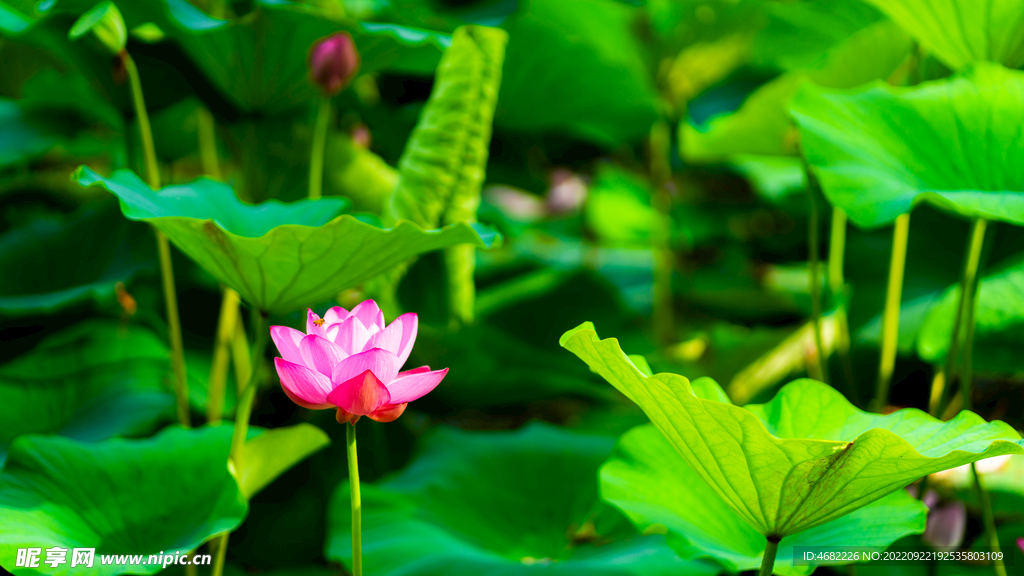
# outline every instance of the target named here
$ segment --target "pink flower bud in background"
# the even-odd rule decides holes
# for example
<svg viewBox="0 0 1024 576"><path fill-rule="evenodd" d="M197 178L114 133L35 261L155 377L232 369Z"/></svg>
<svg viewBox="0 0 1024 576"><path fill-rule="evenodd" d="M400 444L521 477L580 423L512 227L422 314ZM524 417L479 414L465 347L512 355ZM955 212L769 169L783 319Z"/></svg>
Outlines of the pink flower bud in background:
<svg viewBox="0 0 1024 576"><path fill-rule="evenodd" d="M551 184L546 197L546 207L549 213L555 215L570 213L578 210L585 202L588 192L586 184L579 176L570 170L563 168L557 168L551 174Z"/></svg>
<svg viewBox="0 0 1024 576"><path fill-rule="evenodd" d="M1016 542L1023 554L1024 552L1024 537L1021 537L1016 540Z"/></svg>
<svg viewBox="0 0 1024 576"><path fill-rule="evenodd" d="M325 95L332 96L340 92L356 74L360 64L360 57L351 35L346 32L341 32L318 41L311 47L309 59L312 81L321 88Z"/></svg>

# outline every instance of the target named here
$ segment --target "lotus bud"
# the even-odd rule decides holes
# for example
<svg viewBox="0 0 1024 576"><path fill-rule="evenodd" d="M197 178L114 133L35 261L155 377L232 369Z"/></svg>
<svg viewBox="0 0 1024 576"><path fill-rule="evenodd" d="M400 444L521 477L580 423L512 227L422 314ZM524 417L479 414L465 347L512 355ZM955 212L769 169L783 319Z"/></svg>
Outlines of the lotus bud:
<svg viewBox="0 0 1024 576"><path fill-rule="evenodd" d="M80 38L91 30L104 46L114 55L120 54L125 48L127 40L127 29L121 13L113 2L108 0L98 4L79 18L69 32L69 38L73 40Z"/></svg>
<svg viewBox="0 0 1024 576"><path fill-rule="evenodd" d="M360 57L351 35L346 32L342 32L330 36L315 43L310 51L309 61L312 81L319 86L325 95L332 96L340 92L351 80L355 76L360 64Z"/></svg>

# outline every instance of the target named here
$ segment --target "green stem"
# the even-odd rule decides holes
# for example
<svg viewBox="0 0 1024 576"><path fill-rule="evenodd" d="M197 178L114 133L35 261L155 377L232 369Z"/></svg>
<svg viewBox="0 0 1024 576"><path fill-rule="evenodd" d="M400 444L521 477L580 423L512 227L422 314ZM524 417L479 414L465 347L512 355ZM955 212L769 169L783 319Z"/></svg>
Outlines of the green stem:
<svg viewBox="0 0 1024 576"><path fill-rule="evenodd" d="M971 462L971 469L974 482L977 488L981 505L986 539L991 552L998 553L1000 550L998 536L995 525L994 517L989 494L984 485L982 477L978 474L975 463ZM1003 559L996 559L994 562L994 569L996 576L1008 576Z"/></svg>
<svg viewBox="0 0 1024 576"><path fill-rule="evenodd" d="M815 343L817 367L823 382L828 383L829 377L827 362L827 353L823 343L821 319L822 315L820 272L818 208L814 196L813 189L808 186L809 212L808 234L809 256L810 290L812 309L811 316Z"/></svg>
<svg viewBox="0 0 1024 576"><path fill-rule="evenodd" d="M351 497L352 525L353 576L362 576L361 533L361 501L359 483L355 422L352 422L346 429L346 438Z"/></svg>
<svg viewBox="0 0 1024 576"><path fill-rule="evenodd" d="M330 97L322 96L319 102L318 111L314 129L310 160L309 186L308 195L309 199L319 199L322 195L322 186L326 138L331 110Z"/></svg>
<svg viewBox="0 0 1024 576"><path fill-rule="evenodd" d="M987 221L979 218L974 220L972 224L971 233L958 290L958 302L945 362L943 388L934 416L941 417L948 406L950 391L955 378L955 371L958 352L960 331L964 313L968 305L968 299L972 300L972 289L979 265ZM971 316L973 324L973 311Z"/></svg>
<svg viewBox="0 0 1024 576"><path fill-rule="evenodd" d="M169 243L167 237L158 230L154 229L158 250L171 349L171 363L175 378L175 391L178 423L185 427L189 427L190 423L187 376L180 323ZM119 55L128 74L131 90L145 161L148 185L154 190L160 190L160 177L151 128L143 95L140 78L135 63L126 51L122 51Z"/></svg>
<svg viewBox="0 0 1024 576"><path fill-rule="evenodd" d="M263 356L268 337L269 330L266 324L266 318L261 312L253 315L254 344L252 348L251 361L251 369L246 383L240 393L236 413L230 455L236 474L240 473L242 464L241 459L257 386L257 377L259 364Z"/></svg>
<svg viewBox="0 0 1024 576"><path fill-rule="evenodd" d="M918 493L917 498L919 501L923 501L928 488L929 480L929 476L927 475L922 477L921 481L918 486Z"/></svg>
<svg viewBox="0 0 1024 576"><path fill-rule="evenodd" d="M668 123L660 119L652 127L649 137L649 167L651 182L653 189L652 204L658 215L654 236L652 240L654 255L653 302L653 325L657 340L662 343L668 343L674 340L675 322L671 282L674 267L670 241L671 217L671 199L668 189L671 173L670 155L671 151L671 133Z"/></svg>
<svg viewBox="0 0 1024 576"><path fill-rule="evenodd" d="M846 213L842 208L834 207L832 216L829 251L828 271L829 285L831 292L838 297L844 291L844 265L847 219Z"/></svg>
<svg viewBox="0 0 1024 576"><path fill-rule="evenodd" d="M226 556L226 552L228 545L229 532L223 532L212 541L210 542L210 546L215 549L214 554L214 558L212 570L212 576L222 576Z"/></svg>
<svg viewBox="0 0 1024 576"><path fill-rule="evenodd" d="M850 356L850 341L849 328L846 311L844 270L845 248L847 228L847 215L842 208L834 207L831 222L828 269L829 288L837 305L835 314L836 326L835 349L839 357L848 389L848 396L851 402L859 406L859 392L853 372L852 360Z"/></svg>
<svg viewBox="0 0 1024 576"><path fill-rule="evenodd" d="M205 175L215 179L220 180L221 176L216 141L216 125L212 114L207 108L202 106L197 109L198 137L199 151L202 168Z"/></svg>
<svg viewBox="0 0 1024 576"><path fill-rule="evenodd" d="M986 223L985 219L978 219L975 224L980 231L978 233L980 237L977 248L978 255L974 262L971 281L968 287L969 292L964 304L966 331L963 352L962 374L960 387L963 403L963 410L973 410L973 376L972 363L973 341L976 326L975 317L978 304L977 293L980 280L978 272L981 266L982 253L981 249L984 242ZM975 248L972 247L972 258L974 255Z"/></svg>
<svg viewBox="0 0 1024 576"><path fill-rule="evenodd" d="M891 381L894 368L899 332L899 319L901 296L909 235L910 213L900 214L895 222L887 289L883 317L881 355L876 393L873 403L873 411L880 412L888 402Z"/></svg>
<svg viewBox="0 0 1024 576"><path fill-rule="evenodd" d="M239 294L231 288L225 288L222 300L218 324L209 380L207 406L207 420L210 425L217 425L221 420L223 409L229 363L231 356L231 346L235 337L238 323L239 301Z"/></svg>
<svg viewBox="0 0 1024 576"><path fill-rule="evenodd" d="M251 364L253 368L250 372L245 385L239 396L229 457L229 462L232 466L232 472L236 479L241 475L242 460L241 460L257 385L256 381L257 369L267 343L269 330L266 324L266 317L261 313L253 313L254 344L252 348ZM229 532L224 532L211 544L216 546L216 552L213 569L213 576L221 576L228 545ZM241 326L241 322L236 322L236 327Z"/></svg>
<svg viewBox="0 0 1024 576"><path fill-rule="evenodd" d="M759 576L771 576L773 569L779 544L779 540L768 537L767 542L760 569Z"/></svg>

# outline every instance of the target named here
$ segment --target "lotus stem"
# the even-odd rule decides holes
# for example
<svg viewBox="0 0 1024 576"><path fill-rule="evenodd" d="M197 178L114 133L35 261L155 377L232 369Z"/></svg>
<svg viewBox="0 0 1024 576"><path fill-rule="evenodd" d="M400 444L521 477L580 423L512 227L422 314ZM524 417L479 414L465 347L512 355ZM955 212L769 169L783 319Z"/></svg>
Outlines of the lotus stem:
<svg viewBox="0 0 1024 576"><path fill-rule="evenodd" d="M209 380L207 404L207 420L210 425L217 425L221 420L223 410L228 369L230 359L231 347L236 335L236 328L238 324L239 296L237 292L230 288L225 288L223 295L218 324Z"/></svg>
<svg viewBox="0 0 1024 576"><path fill-rule="evenodd" d="M850 339L844 295L845 288L844 269L845 249L847 226L847 216L844 210L838 207L833 207L829 248L828 274L829 288L837 303L835 314L836 322L836 333L835 348L839 357L848 388L848 397L853 404L859 405L859 393L853 371L850 353Z"/></svg>
<svg viewBox="0 0 1024 576"><path fill-rule="evenodd" d="M888 402L891 381L894 368L899 332L899 319L901 296L909 235L910 213L899 215L895 222L888 280L883 316L881 355L876 393L873 402L874 412L880 412Z"/></svg>
<svg viewBox="0 0 1024 576"><path fill-rule="evenodd" d="M352 576L362 576L361 533L361 501L359 485L359 480L355 422L346 427L346 439L351 498L352 542L353 561L352 566Z"/></svg>
<svg viewBox="0 0 1024 576"><path fill-rule="evenodd" d="M771 576L773 570L780 538L768 537L759 573L759 576Z"/></svg>
<svg viewBox="0 0 1024 576"><path fill-rule="evenodd" d="M972 363L973 341L976 325L975 318L978 305L977 293L980 281L979 272L983 256L982 251L986 226L986 220L978 218L975 223L977 230L978 239L975 246L975 234L972 234L972 245L971 256L974 260L971 272L972 278L968 288L968 295L964 302L965 326L965 333L961 382L961 392L964 410L973 410L973 376Z"/></svg>
<svg viewBox="0 0 1024 576"><path fill-rule="evenodd" d="M989 547L991 548L990 552L997 553L994 562L994 571L997 576L1007 576L1007 573L1004 561L998 553L1000 550L998 536L996 529L990 496L984 485L983 479L977 470L976 464L971 462L971 470L975 485L978 491L982 512L986 539Z"/></svg>
<svg viewBox="0 0 1024 576"><path fill-rule="evenodd" d="M177 416L179 424L185 427L191 427L186 366L184 358L182 337L175 288L169 243L165 235L154 228L158 248L163 290L165 299L169 338L171 347L171 363L175 378L175 389ZM160 176L152 133L137 67L127 51L122 50L119 56L129 76L134 108L136 114L145 161L148 185L155 190L160 189Z"/></svg>
<svg viewBox="0 0 1024 576"><path fill-rule="evenodd" d="M216 141L216 125L212 114L208 108L202 106L197 109L198 140L201 164L204 174L214 179L220 180L221 176Z"/></svg>
<svg viewBox="0 0 1024 576"><path fill-rule="evenodd" d="M243 388L248 381L253 368L252 358L250 354L250 347L245 333L244 324L240 318L236 323L235 334L232 344L232 361L235 369L236 387L237 394L240 396Z"/></svg>
<svg viewBox="0 0 1024 576"><path fill-rule="evenodd" d="M820 259L819 252L819 219L817 203L814 197L813 189L808 185L808 196L810 208L808 230L810 290L812 309L811 316L815 345L817 370L820 374L822 382L829 383L829 376L827 362L827 352L823 344L821 320L822 316Z"/></svg>
<svg viewBox="0 0 1024 576"><path fill-rule="evenodd" d="M940 395L940 400L936 405L935 416L939 416L945 412L949 402L949 396L955 376L956 361L958 354L960 330L965 310L970 306L970 323L973 323L973 286L975 282L979 265L987 223L985 219L978 218L973 221L967 250L958 291L958 301L944 368L943 388ZM967 394L971 393L970 387L964 383L961 387L966 410ZM973 326L969 331L973 338Z"/></svg>
<svg viewBox="0 0 1024 576"><path fill-rule="evenodd" d="M266 325L266 316L262 313L253 314L254 344L252 348L251 361L251 369L246 384L240 392L236 412L231 448L230 457L235 466L236 474L240 473L242 452L245 442L257 385L257 378L259 363L263 356L268 339L269 329Z"/></svg>
<svg viewBox="0 0 1024 576"><path fill-rule="evenodd" d="M671 198L667 187L671 178L671 137L669 125L664 120L660 120L653 125L649 136L650 172L651 184L653 188L652 204L658 215L653 238L654 265L653 278L653 325L657 340L664 344L674 341L675 323L671 282L674 265L670 242L671 213Z"/></svg>
<svg viewBox="0 0 1024 576"><path fill-rule="evenodd" d="M222 532L211 541L209 545L214 554L214 559L211 576L222 576L228 544L229 532Z"/></svg>
<svg viewBox="0 0 1024 576"><path fill-rule="evenodd" d="M323 174L326 139L331 109L330 97L322 96L319 102L317 115L314 128L310 160L309 186L308 195L309 199L319 199L322 195Z"/></svg>
<svg viewBox="0 0 1024 576"><path fill-rule="evenodd" d="M476 259L476 247L471 244L446 247L444 254L448 283L449 325L451 329L474 323L476 293L474 277Z"/></svg>

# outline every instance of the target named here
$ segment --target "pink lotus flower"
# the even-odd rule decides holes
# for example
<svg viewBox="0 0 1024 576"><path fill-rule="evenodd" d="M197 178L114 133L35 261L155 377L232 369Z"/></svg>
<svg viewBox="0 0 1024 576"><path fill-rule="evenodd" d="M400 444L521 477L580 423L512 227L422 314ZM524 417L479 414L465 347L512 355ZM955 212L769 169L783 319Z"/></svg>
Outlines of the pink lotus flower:
<svg viewBox="0 0 1024 576"><path fill-rule="evenodd" d="M304 407L312 409L336 408L338 423L355 422L363 415L380 422L392 422L403 413L408 403L421 397L433 390L445 376L448 369L431 371L427 365L399 373L409 356L417 334L418 318L415 313L404 314L385 327L383 314L373 300L365 300L349 312L340 307L331 308L321 317L308 310L306 333L284 326L271 326L271 335L282 357L275 358L275 365L285 392L291 400Z"/></svg>

